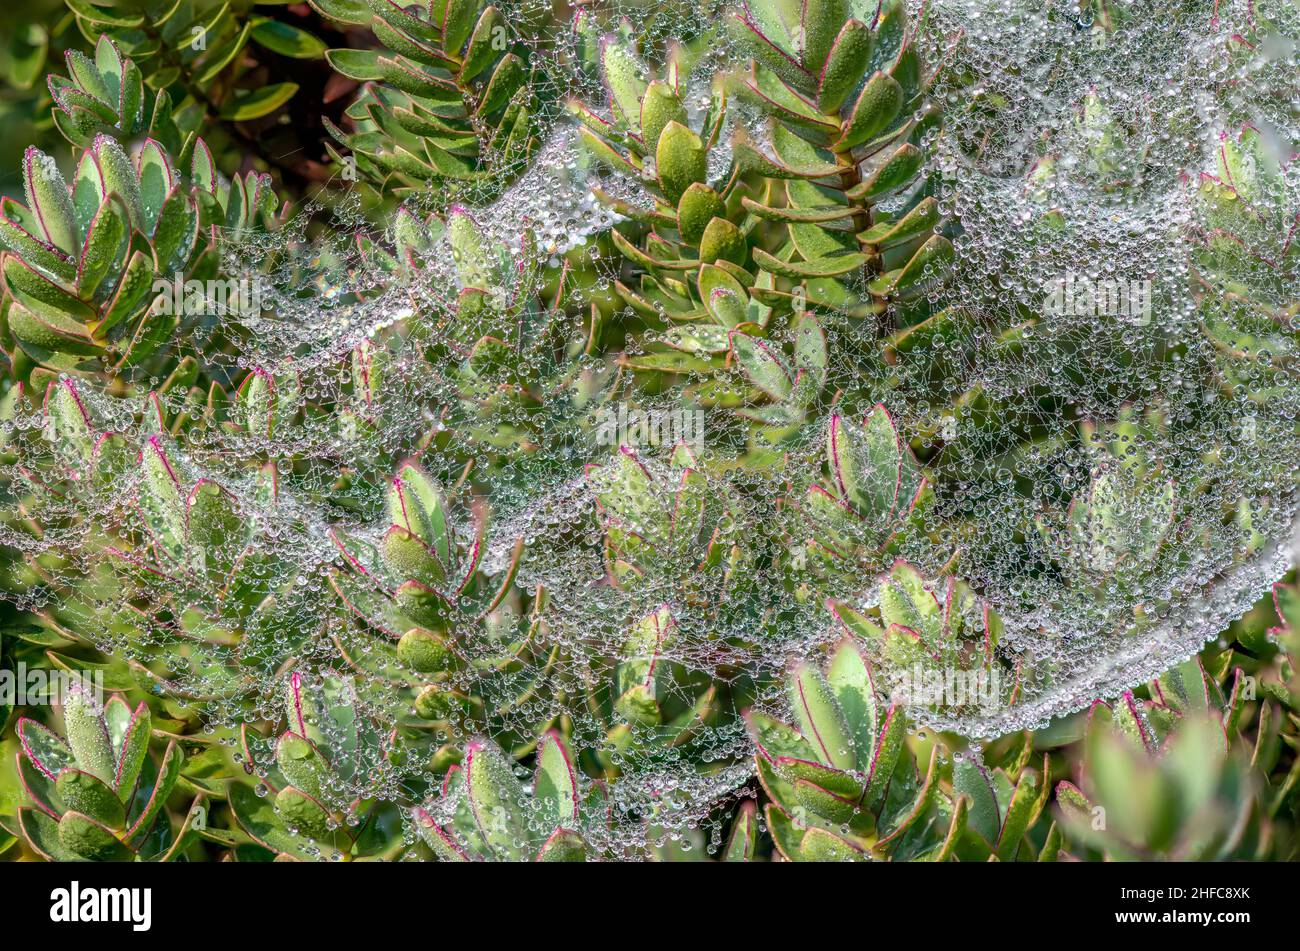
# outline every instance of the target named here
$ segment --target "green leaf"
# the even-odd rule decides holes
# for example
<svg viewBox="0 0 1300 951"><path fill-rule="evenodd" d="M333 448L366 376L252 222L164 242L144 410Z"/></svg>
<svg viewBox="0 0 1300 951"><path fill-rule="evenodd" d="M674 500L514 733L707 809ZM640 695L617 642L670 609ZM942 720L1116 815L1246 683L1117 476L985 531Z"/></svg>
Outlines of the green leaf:
<svg viewBox="0 0 1300 951"><path fill-rule="evenodd" d="M271 18L253 17L252 22L251 38L260 45L271 51L287 57L299 59L318 59L324 54L326 47L322 41L309 32Z"/></svg>
<svg viewBox="0 0 1300 951"><path fill-rule="evenodd" d="M860 81L869 60L873 41L872 31L859 19L849 19L844 25L831 48L821 78L818 106L823 112L832 113L837 111Z"/></svg>
<svg viewBox="0 0 1300 951"><path fill-rule="evenodd" d="M470 746L466 768L469 797L475 823L484 840L499 859L518 860L523 857L522 847L527 837L523 824L528 813L522 786L497 746L478 741Z"/></svg>
<svg viewBox="0 0 1300 951"><path fill-rule="evenodd" d="M75 758L72 751L62 737L40 723L25 717L19 719L16 730L24 754L28 761L52 784L61 770L75 764Z"/></svg>
<svg viewBox="0 0 1300 951"><path fill-rule="evenodd" d="M721 198L715 190L702 182L695 182L688 186L682 194L677 206L678 220L678 231L683 241L690 245L699 246L707 227L714 218L725 218L726 208Z"/></svg>
<svg viewBox="0 0 1300 951"><path fill-rule="evenodd" d="M116 44L106 35L101 35L96 44L94 62L97 70L103 78L108 88L110 101L118 100L121 92L121 82L125 65L124 59ZM98 20L94 22L106 22L106 25L131 27L138 26L143 22L143 17L129 17L119 21L106 21ZM74 0L80 4L84 4L83 8L76 11L83 16L91 16L84 8L92 6L84 0Z"/></svg>
<svg viewBox="0 0 1300 951"><path fill-rule="evenodd" d="M969 796L971 805L967 824L991 846L998 842L1001 825L1001 819L996 798L991 781L983 767L968 755L955 762L953 768L953 787L955 794Z"/></svg>
<svg viewBox="0 0 1300 951"><path fill-rule="evenodd" d="M78 294L86 298L95 293L105 279L115 268L120 266L128 245L128 211L122 200L115 195L111 195L104 202L89 225L84 251L79 262L76 285Z"/></svg>
<svg viewBox="0 0 1300 951"><path fill-rule="evenodd" d="M49 46L49 33L43 25L33 22L14 24L9 42L9 54L8 81L18 89L30 89L43 71Z"/></svg>
<svg viewBox="0 0 1300 951"><path fill-rule="evenodd" d="M117 291L111 300L100 323L94 328L98 338L104 338L110 329L128 318L137 316L148 307L154 285L155 272L151 256L137 250L132 255L118 284Z"/></svg>
<svg viewBox="0 0 1300 951"><path fill-rule="evenodd" d="M858 234L858 239L864 243L879 246L887 246L911 239L932 229L939 219L938 202L932 197L926 197L907 213L902 219L878 222L868 229Z"/></svg>
<svg viewBox="0 0 1300 951"><path fill-rule="evenodd" d="M904 103L904 94L901 86L891 77L877 72L865 85L843 126L841 137L834 143L833 148L840 152L847 151L874 138L886 130L898 114Z"/></svg>
<svg viewBox="0 0 1300 951"><path fill-rule="evenodd" d="M775 207L763 205L745 196L741 200L744 208L759 218L772 221L822 223L841 221L852 217L858 211L851 206L844 204L825 203L810 207Z"/></svg>
<svg viewBox="0 0 1300 951"><path fill-rule="evenodd" d="M237 58L248 42L253 26L250 20L237 29L225 34L206 54L202 68L197 72L196 82L207 84L217 79ZM217 14L217 19L223 15L224 11ZM213 33L210 27L209 32Z"/></svg>
<svg viewBox="0 0 1300 951"><path fill-rule="evenodd" d="M38 315L15 301L10 308L8 314L9 329L18 340L39 350L55 353L89 355L99 352L99 348L88 341L83 327L78 323L66 317L47 314Z"/></svg>
<svg viewBox="0 0 1300 951"><path fill-rule="evenodd" d="M534 784L534 798L542 810L541 819L547 823L554 822L557 826L570 829L574 828L578 818L578 793L575 776L567 748L556 733L548 732L542 741L537 756L537 769Z"/></svg>
<svg viewBox="0 0 1300 951"><path fill-rule="evenodd" d="M616 42L604 42L601 51L602 75L615 118L624 129L639 130L641 103L648 87L643 77L644 67L627 48Z"/></svg>
<svg viewBox="0 0 1300 951"><path fill-rule="evenodd" d="M690 186L704 181L707 170L707 153L699 136L678 121L668 121L658 139L656 155L658 180L669 201L675 205Z"/></svg>
<svg viewBox="0 0 1300 951"><path fill-rule="evenodd" d="M413 628L403 634L397 645L398 658L417 671L424 673L440 673L449 670L454 660L454 655L445 638L421 628Z"/></svg>
<svg viewBox="0 0 1300 951"><path fill-rule="evenodd" d="M1057 823L1053 821L1050 826L1042 847L1039 852L1037 861L1042 862L1054 862L1058 860L1061 852L1063 841L1062 833Z"/></svg>
<svg viewBox="0 0 1300 951"><path fill-rule="evenodd" d="M737 811L727 845L723 852L722 860L728 862L753 861L756 855L759 833L754 800L748 799L741 803Z"/></svg>
<svg viewBox="0 0 1300 951"><path fill-rule="evenodd" d="M475 111L479 116L487 116L507 106L515 95L527 81L527 75L522 60L513 53L508 53L495 67Z"/></svg>
<svg viewBox="0 0 1300 951"><path fill-rule="evenodd" d="M761 109L772 116L780 123L810 130L823 138L838 131L838 121L821 113L804 97L785 83L779 76L757 63L752 63L752 75L739 90L742 97L752 101Z"/></svg>
<svg viewBox="0 0 1300 951"><path fill-rule="evenodd" d="M499 12L495 6L488 6L481 14L471 34L460 71L460 82L467 83L481 74L497 57L498 51L495 46L498 29L504 29Z"/></svg>
<svg viewBox="0 0 1300 951"><path fill-rule="evenodd" d="M444 49L454 54L459 53L470 33L478 16L480 0L447 0L442 24Z"/></svg>
<svg viewBox="0 0 1300 951"><path fill-rule="evenodd" d="M810 742L791 727L757 711L751 711L746 718L751 732L763 758L768 759L782 758L815 761L817 754Z"/></svg>
<svg viewBox="0 0 1300 951"><path fill-rule="evenodd" d="M801 848L803 861L818 862L844 862L867 861L869 857L862 848L824 829L812 827L804 835Z"/></svg>
<svg viewBox="0 0 1300 951"><path fill-rule="evenodd" d="M64 281L71 279L75 274L75 266L67 255L45 241L44 237L36 237L28 229L33 223L24 209L11 199L3 198L0 202L0 241L17 253L26 261L46 273Z"/></svg>
<svg viewBox="0 0 1300 951"><path fill-rule="evenodd" d="M655 152L662 133L671 122L683 126L687 125L687 111L676 91L665 82L657 80L649 84L642 100L638 127L645 149L649 152Z"/></svg>
<svg viewBox="0 0 1300 951"><path fill-rule="evenodd" d="M331 20L355 26L366 26L370 24L372 17L372 10L380 9L365 0L313 0L313 6Z"/></svg>
<svg viewBox="0 0 1300 951"><path fill-rule="evenodd" d="M63 848L85 860L99 862L128 862L133 860L135 854L108 827L81 813L73 811L63 814L58 825L58 839Z"/></svg>
<svg viewBox="0 0 1300 951"><path fill-rule="evenodd" d="M47 241L69 255L76 255L80 252L81 235L74 215L68 187L53 158L33 147L28 147L24 157L23 173L26 202L41 233Z"/></svg>
<svg viewBox="0 0 1300 951"><path fill-rule="evenodd" d="M67 452L79 463L85 464L89 460L94 448L95 436L89 417L72 380L62 379L52 383L46 394L45 409L47 419L53 428L53 434L61 450Z"/></svg>
<svg viewBox="0 0 1300 951"><path fill-rule="evenodd" d="M313 743L305 737L291 731L281 735L276 748L276 763L287 781L316 799L323 799L332 782L332 771L321 753Z"/></svg>
<svg viewBox="0 0 1300 951"><path fill-rule="evenodd" d="M1038 775L1031 770L1026 769L1022 773L1010 803L1007 808L996 850L999 859L1003 861L1012 861L1016 857L1021 841L1029 825L1039 793Z"/></svg>
<svg viewBox="0 0 1300 951"><path fill-rule="evenodd" d="M220 583L232 569L244 546L244 522L236 497L217 483L207 479L200 479L195 484L187 499L186 532L195 568L206 572L214 582Z"/></svg>
<svg viewBox="0 0 1300 951"><path fill-rule="evenodd" d="M539 851L536 860L540 862L581 862L586 860L586 843L578 833L565 829L557 829L546 841Z"/></svg>
<svg viewBox="0 0 1300 951"><path fill-rule="evenodd" d="M4 281L11 294L28 309L38 316L50 321L61 322L86 323L94 318L94 311L87 305L32 269L24 262L11 254L5 254L3 264Z"/></svg>
<svg viewBox="0 0 1300 951"><path fill-rule="evenodd" d="M275 852L297 857L305 857L309 842L291 834L283 828L275 811L274 803L268 798L259 796L246 784L233 780L228 787L228 801L238 824L254 841Z"/></svg>
<svg viewBox="0 0 1300 951"><path fill-rule="evenodd" d="M813 815L833 824L845 826L860 820L862 815L859 806L860 788L855 790L850 795L834 792L806 779L797 779L794 784L795 801L804 809Z"/></svg>
<svg viewBox="0 0 1300 951"><path fill-rule="evenodd" d="M147 704L142 701L133 712L121 697L114 696L105 706L105 718L117 761L114 780L114 789L120 798L127 799L134 790L146 757L150 739L151 717Z"/></svg>
<svg viewBox="0 0 1300 951"><path fill-rule="evenodd" d="M443 587L448 580L446 569L430 548L417 536L396 524L385 534L382 546L384 564L395 579L412 579L431 587Z"/></svg>
<svg viewBox="0 0 1300 951"><path fill-rule="evenodd" d="M268 115L286 103L298 90L298 85L290 82L282 82L261 87L226 103L219 112L221 118L236 121L248 121Z"/></svg>
<svg viewBox="0 0 1300 951"><path fill-rule="evenodd" d="M291 835L296 834L306 836L316 840L331 842L335 835L330 814L324 806L301 790L294 787L287 787L280 790L275 799L275 805L280 820Z"/></svg>
<svg viewBox="0 0 1300 951"><path fill-rule="evenodd" d="M802 0L801 18L803 51L802 59L804 68L812 75L820 75L829 52L838 35L844 26L852 8L851 0Z"/></svg>
<svg viewBox="0 0 1300 951"><path fill-rule="evenodd" d="M862 798L863 806L868 809L876 809L886 795L907 737L907 718L899 705L895 704L886 711L883 724L873 749L867 786Z"/></svg>
<svg viewBox="0 0 1300 951"><path fill-rule="evenodd" d="M857 253L845 253L803 261L784 261L757 247L753 251L754 263L763 269L777 275L793 279L814 278L829 278L851 273L860 269L868 260L866 255Z"/></svg>
<svg viewBox="0 0 1300 951"><path fill-rule="evenodd" d="M101 678L105 690L130 690L138 686L130 674L130 669L124 659L109 655L107 661L103 663L62 655L51 649L46 651L46 656L53 665L59 669L85 679L95 679L97 684Z"/></svg>
<svg viewBox="0 0 1300 951"><path fill-rule="evenodd" d="M92 697L84 689L74 689L69 692L64 705L64 719L68 742L78 766L106 783L112 783L115 778L116 759L102 713Z"/></svg>
<svg viewBox="0 0 1300 951"><path fill-rule="evenodd" d="M478 226L472 217L461 209L455 207L448 218L447 232L458 277L465 287L487 288L492 286L492 268L488 247Z"/></svg>
<svg viewBox="0 0 1300 951"><path fill-rule="evenodd" d="M901 294L935 277L936 272L941 274L955 256L955 251L951 243L941 235L936 234L931 236L913 255L904 267L886 274L870 282L869 289L874 295L894 295Z"/></svg>
<svg viewBox="0 0 1300 951"><path fill-rule="evenodd" d="M920 150L910 143L904 143L874 170L863 182L847 191L846 196L855 201L864 200L874 202L910 183L923 164L924 158Z"/></svg>
<svg viewBox="0 0 1300 951"><path fill-rule="evenodd" d="M818 261L833 260L840 255L856 253L858 249L848 234L824 228L815 223L803 223L798 222L789 224L787 229L793 244L801 257L806 261ZM793 182L786 182L787 186L808 186L806 182Z"/></svg>
<svg viewBox="0 0 1300 951"><path fill-rule="evenodd" d="M152 244L158 270L165 272L182 270L189 259L197 243L200 223L198 208L187 189L178 185L166 197L156 219L152 237Z"/></svg>
<svg viewBox="0 0 1300 951"><path fill-rule="evenodd" d="M823 149L819 149L787 128L782 123L773 123L771 130L773 148L780 163L791 174L780 176L787 178L821 178L838 174L843 170L831 154Z"/></svg>
<svg viewBox="0 0 1300 951"><path fill-rule="evenodd" d="M440 489L426 473L413 463L406 463L399 470L393 480L387 496L388 515L392 523L410 532L430 547L446 570L452 570L456 545L447 513L447 505Z"/></svg>
<svg viewBox="0 0 1300 951"><path fill-rule="evenodd" d="M582 126L578 131L580 145L595 159L608 166L615 171L635 178L640 177L637 169L630 163L626 157L597 135L589 128Z"/></svg>
<svg viewBox="0 0 1300 951"><path fill-rule="evenodd" d="M84 91L104 103L111 103L117 99L117 95L111 92L107 83L93 61L79 50L68 50L65 56L71 78Z"/></svg>
<svg viewBox="0 0 1300 951"><path fill-rule="evenodd" d="M711 264L705 264L700 267L697 279L697 290L706 307L712 313L711 303L718 292L723 291L733 296L739 303L743 314L748 298L744 288L736 278L719 266ZM725 326L733 326L735 322L719 321ZM720 316L715 313L715 320Z"/></svg>
<svg viewBox="0 0 1300 951"><path fill-rule="evenodd" d="M803 861L802 842L804 835L803 831L795 827L790 817L773 803L769 803L765 808L768 831L778 852L789 861Z"/></svg>
<svg viewBox="0 0 1300 951"><path fill-rule="evenodd" d="M796 61L793 39L777 4L770 2L757 2L746 5L745 10L731 10L727 16L727 26L731 35L752 57L778 74L787 82L797 86L812 82L813 76ZM792 24L799 14L796 10L794 17L788 18Z"/></svg>
<svg viewBox="0 0 1300 951"><path fill-rule="evenodd" d="M792 706L804 736L816 750L821 761L843 771L857 768L856 750L843 714L825 677L812 663L802 663L794 669L788 681L788 690Z"/></svg>
<svg viewBox="0 0 1300 951"><path fill-rule="evenodd" d="M667 608L663 607L648 614L634 625L622 651L623 660L617 665L615 676L615 691L619 695L616 705L618 714L628 722L654 726L663 722L662 710L658 701L658 689L659 660L664 644L675 628L675 622Z"/></svg>
<svg viewBox="0 0 1300 951"><path fill-rule="evenodd" d="M59 774L56 786L59 796L68 809L83 813L96 821L114 829L121 829L125 821L125 809L121 800L105 782L91 774L80 770L68 768Z"/></svg>
<svg viewBox="0 0 1300 951"><path fill-rule="evenodd" d="M148 236L153 236L158 216L167 197L177 183L177 175L172 167L170 158L156 141L148 139L141 148L138 158L138 176L140 187L141 209L143 213L143 230Z"/></svg>
<svg viewBox="0 0 1300 951"><path fill-rule="evenodd" d="M174 558L179 559L185 535L185 512L179 480L157 437L151 437L142 453L143 481L140 502L145 519L159 544Z"/></svg>
<svg viewBox="0 0 1300 951"><path fill-rule="evenodd" d="M82 860L81 856L64 846L59 835L59 825L57 821L40 810L26 807L19 807L17 815L18 825L23 837L31 848L49 862L73 862Z"/></svg>
<svg viewBox="0 0 1300 951"><path fill-rule="evenodd" d="M129 222L134 227L144 231L144 220L138 176L132 162L116 139L105 137L96 141L92 162L83 161L79 169L77 190L79 194L86 185L96 188L97 194L95 200L96 207L108 196L115 193L121 197L127 208Z"/></svg>
<svg viewBox="0 0 1300 951"><path fill-rule="evenodd" d="M844 640L836 649L827 668L827 682L843 715L856 751L858 763L867 762L873 752L877 737L877 703L869 670L859 648L850 640Z"/></svg>
<svg viewBox="0 0 1300 951"><path fill-rule="evenodd" d="M860 427L853 426L837 415L832 417L827 440L828 462L832 479L844 500L875 527L883 527L897 508L901 475L902 451L896 429L886 409L878 405Z"/></svg>
<svg viewBox="0 0 1300 951"><path fill-rule="evenodd" d="M776 400L784 399L793 391L794 377L784 360L770 344L741 332L733 332L730 336L730 344L738 367L753 384Z"/></svg>
<svg viewBox="0 0 1300 951"><path fill-rule="evenodd" d="M147 838L157 817L162 810L180 778L185 758L180 748L174 740L170 740L164 751L153 786L147 800L140 806L143 791L137 792L131 813L140 810L127 834L129 839L137 846Z"/></svg>
<svg viewBox="0 0 1300 951"><path fill-rule="evenodd" d="M329 49L324 54L332 69L344 76L360 82L377 81L384 77L379 65L379 53L373 50Z"/></svg>
<svg viewBox="0 0 1300 951"><path fill-rule="evenodd" d="M879 608L882 620L892 628L902 627L919 637L928 651L933 652L951 637L946 627L939 596L928 588L919 572L907 562L898 561L889 575L881 584Z"/></svg>
<svg viewBox="0 0 1300 951"><path fill-rule="evenodd" d="M735 224L721 217L715 217L708 223L700 240L700 262L705 263L714 263L724 261L743 266L749 251L745 236Z"/></svg>

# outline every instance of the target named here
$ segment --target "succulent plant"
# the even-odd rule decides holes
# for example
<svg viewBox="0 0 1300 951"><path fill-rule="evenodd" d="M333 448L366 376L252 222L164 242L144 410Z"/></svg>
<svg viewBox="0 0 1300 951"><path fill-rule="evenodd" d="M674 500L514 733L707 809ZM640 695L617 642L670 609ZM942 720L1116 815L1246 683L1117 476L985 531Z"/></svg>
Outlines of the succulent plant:
<svg viewBox="0 0 1300 951"><path fill-rule="evenodd" d="M463 206L453 205L443 220L432 214L422 218L404 205L394 217L392 249L367 239L360 250L368 262L393 275L417 275L422 280L445 269L452 288L419 294L413 302L410 336L423 347L414 365L393 366L387 342L378 339L358 349L353 374L366 382L356 432L370 432L389 388L381 384L382 374L425 374L448 396L447 421L466 440L465 455L478 447L501 460L504 479L526 459L541 457L545 466L574 446L593 439L593 422L614 390L618 372L602 354L600 340L606 321L593 303L587 320L577 327L567 318L568 268L559 276L553 295L546 299L531 239L517 252L503 247ZM430 307L449 316L434 323L422 316ZM391 341L394 350L411 350L400 338Z"/></svg>
<svg viewBox="0 0 1300 951"><path fill-rule="evenodd" d="M728 682L719 671L681 654L686 640L670 610L662 605L631 624L619 655L596 663L588 703L597 710L606 730L603 744L582 759L590 770L612 780L625 773L653 775L667 763L690 763L700 775L719 771L730 761L720 749L701 755L716 743L714 737L736 719L737 694L743 695L744 683Z"/></svg>
<svg viewBox="0 0 1300 951"><path fill-rule="evenodd" d="M142 665L135 669L142 685L153 685L194 661L195 642L206 659L203 692L236 695L248 688L252 673L265 664L276 666L307 635L294 611L293 579L282 560L257 548L268 510L275 509L277 483L273 466L258 470L262 510L255 510L215 479L193 475L180 465L166 432L154 433L138 443L122 433L106 431L77 384L66 378L49 383L43 407L47 430L59 460L47 475L42 491L65 491L90 498L128 480L135 486L130 498L140 522L122 525L108 518L87 525L93 538L83 570L65 581L67 593L58 605L40 614L51 634L94 643L105 625L105 611L96 607L121 595L154 606L146 610L116 610L109 626Z"/></svg>
<svg viewBox="0 0 1300 951"><path fill-rule="evenodd" d="M261 781L272 790L271 800L239 780L231 781L228 792L230 807L240 826L253 841L285 858L350 861L380 856L392 857L400 846L400 829L395 808L375 800L367 793L380 787L384 754L380 733L360 706L352 683L345 677L329 675L310 685L296 671L285 680L284 698L287 728L274 742L272 749L246 726L243 732L244 753L252 769L269 773ZM273 763L264 762L269 751Z"/></svg>
<svg viewBox="0 0 1300 951"><path fill-rule="evenodd" d="M1016 860L1034 857L1051 845L1050 836L1040 844L1030 837L1048 803L1048 762L1040 771L1029 766L1033 750L1028 733L1005 751L1005 761L991 767L972 751L952 751L946 739L908 736L908 707L925 708L918 697L886 698L856 629L833 647L824 671L811 661L795 664L787 679L788 700L798 726L791 726L757 710L746 714L755 743L758 776L770 801L767 811L768 827L780 857L792 861L925 860Z"/></svg>
<svg viewBox="0 0 1300 951"><path fill-rule="evenodd" d="M162 102L167 100L166 87L176 86L184 90L192 108L199 110L192 123L196 124L209 112L211 120L248 121L266 116L285 104L300 88L293 82L255 84L258 61L269 53L290 59L320 58L325 45L309 31L278 18L252 12L254 4L246 2L225 3L214 0L182 0L178 3L142 3L129 6L74 0L68 5L83 35L92 43L111 44L140 65L134 76L145 78ZM65 122L59 126L66 133L74 130ZM260 47L261 58L253 54Z"/></svg>
<svg viewBox="0 0 1300 951"><path fill-rule="evenodd" d="M439 859L447 861L582 861L599 857L602 846L601 827L610 822L609 809L599 784L583 790L565 742L555 733L545 734L537 748L535 775L528 786L517 776L510 760L491 741L477 740L470 742L463 765L453 766L447 773L439 799L411 812L418 835Z"/></svg>
<svg viewBox="0 0 1300 951"><path fill-rule="evenodd" d="M474 538L461 539L443 490L411 460L401 465L388 490L387 511L390 524L377 544L357 534L335 529L333 538L352 570L331 573L331 582L346 605L394 646L366 663L376 664L392 650L396 660L426 680L414 700L414 713L426 720L453 720L470 711L473 700L455 685L453 673L465 670L472 656L460 633L466 625L475 626L504 599L512 580L519 553L516 547L514 562L494 588L480 569L485 530L480 518Z"/></svg>
<svg viewBox="0 0 1300 951"><path fill-rule="evenodd" d="M947 239L933 234L939 218L934 200L917 194L912 204L886 216L874 204L915 184L924 163L918 144L933 121L922 106L926 80L900 4L887 4L871 27L843 5L812 5L803 15L809 22L787 27L775 5L763 2L728 14L728 24L752 57L749 76L722 82L697 131L688 127L684 99L689 81L684 54L670 55L664 77L648 82L634 51L610 37L602 48L602 73L609 99L609 119L582 105L573 107L585 124L583 139L598 159L632 179L648 194L646 204L616 203L619 212L646 223L651 229L639 245L616 233L614 242L644 276L641 288L622 291L631 304L648 317L692 320L702 311L721 329L749 322L765 328L773 314L791 312L791 294L778 279L804 285L803 300L858 315L883 312L883 301L904 298L940 271L952 251ZM770 143L755 143L741 127L732 139L732 172L722 179L712 158L726 122L726 85L756 104L770 119ZM764 221L785 229L786 241L772 253L754 242L769 231ZM871 281L866 295L848 285L860 273Z"/></svg>
<svg viewBox="0 0 1300 951"><path fill-rule="evenodd" d="M815 483L808 490L802 504L810 535L805 545L810 560L823 572L851 586L858 584L865 573L881 573L899 550L898 545L914 529L916 515L924 509L932 493L910 448L903 442L887 409L878 404L859 425L840 415L831 415L825 442L828 474L825 484Z"/></svg>
<svg viewBox="0 0 1300 951"><path fill-rule="evenodd" d="M405 8L389 0L369 0L365 4L325 0L317 5L328 16L346 24L369 27L386 49L330 49L325 55L338 73L364 84L362 92L345 111L355 131L328 126L331 135L349 151L359 171L400 196L438 184L446 202L470 194L482 196L507 184L522 171L537 143L537 114L540 104L527 59L527 48L513 39L509 22L496 7L480 0L463 0ZM337 162L349 158L334 151Z"/></svg>
<svg viewBox="0 0 1300 951"><path fill-rule="evenodd" d="M1146 449L1166 423L1159 409L1138 420L1131 407L1122 411L1114 421L1101 426L1089 421L1082 426L1082 442L1095 462L1088 485L1073 495L1060 529L1049 517L1038 520L1051 555L1069 586L1078 591L1095 591L1108 584L1136 588L1149 583L1158 572L1184 562L1187 547L1194 541L1179 520L1179 488L1172 474L1151 462Z"/></svg>
<svg viewBox="0 0 1300 951"><path fill-rule="evenodd" d="M790 701L798 726L791 726L755 710L746 715L757 747L757 773L771 802L765 815L778 851L788 860L840 860L856 857L867 858L871 837L887 838L917 820L910 808L899 815L885 813L887 795L904 747L907 715L899 706L880 703L866 661L855 644L846 640L835 650L825 672L810 662L792 668L787 683Z"/></svg>
<svg viewBox="0 0 1300 951"><path fill-rule="evenodd" d="M0 857L84 860L1054 860L1295 858L1300 600L1291 581L1185 663L1084 713L1043 721L1117 688L1131 658L1188 656L1215 619L1241 612L1292 524L1295 325L1294 103L1286 99L1288 11L1258 0L1244 13L1201 0L1168 11L1196 39L1149 96L1111 46L1162 35L1133 11L1093 1L1070 13L1014 5L972 30L973 10L886 0L560 5L323 0L274 7L237 0L70 0L64 23L35 27L20 13L0 71L16 89L34 85L48 56L67 51L44 96L0 97L0 123L24 121L24 197L0 202L0 666L98 674L116 695L102 709L76 691L60 709L0 692L0 737L18 772L0 771ZM1076 267L1119 246L1176 277L1154 323L1076 319L1037 297L1041 261ZM270 304L224 314L173 295L230 277L259 282ZM702 437L621 431L624 414L688 413ZM1202 42L1210 15L1233 19L1233 33ZM1174 611L1200 595L1213 602L1192 617Z"/></svg>
<svg viewBox="0 0 1300 951"><path fill-rule="evenodd" d="M1087 760L1081 771L1082 788L1065 780L1056 787L1056 800L1066 834L1081 847L1099 849L1113 859L1163 856L1181 860L1205 860L1250 852L1253 822L1258 823L1260 803L1247 749L1230 744L1210 699L1218 685L1207 688L1196 662L1183 667L1182 674L1190 674L1188 706L1139 701L1127 693L1113 709L1099 704L1092 709L1085 739ZM1158 721L1167 718L1172 721L1162 728Z"/></svg>
<svg viewBox="0 0 1300 951"><path fill-rule="evenodd" d="M132 158L113 137L100 134L81 152L73 185L69 186L52 158L32 147L24 158L23 176L27 206L6 199L0 218L0 237L3 241L4 303L7 331L22 350L20 360L66 371L99 360L116 369L139 364L167 343L183 316L157 305L158 281L215 280L221 269L216 243L217 227L234 233L267 224L279 205L266 177L253 173L228 181L218 173L202 140L190 138L179 158L174 158L154 139L145 139ZM103 84L131 85L130 61L108 55L97 71L87 68L83 81L94 75Z"/></svg>
<svg viewBox="0 0 1300 951"><path fill-rule="evenodd" d="M1071 854L1087 858L1200 861L1285 859L1295 856L1293 787L1296 767L1282 751L1294 742L1296 615L1295 584L1277 583L1271 598L1251 612L1262 620L1257 628L1245 627L1231 648L1188 659L1139 690L1126 692L1112 704L1095 703L1088 712L1069 778L1057 783L1054 796L1064 847ZM1269 628L1268 617L1282 622Z"/></svg>
<svg viewBox="0 0 1300 951"><path fill-rule="evenodd" d="M22 745L17 768L32 806L19 808L18 823L28 847L48 861L101 861L172 860L184 846L184 837L174 837L164 809L179 779L184 757L175 741L171 739L157 764L149 755L151 733L149 708L142 702L133 710L121 696L114 696L100 708L86 688L74 684L67 694L63 708L66 738L31 719L20 719L17 729Z"/></svg>
<svg viewBox="0 0 1300 951"><path fill-rule="evenodd" d="M727 574L726 562L739 556L730 529L734 515L727 500L712 493L707 475L699 470L690 448L683 442L674 447L667 472L652 472L633 449L622 445L612 461L602 466L591 466L585 475L604 517L607 560L611 576L620 587L657 589L666 581L690 586L692 577L705 584L712 573Z"/></svg>
<svg viewBox="0 0 1300 951"><path fill-rule="evenodd" d="M1300 268L1300 251L1293 239L1293 223L1284 216L1264 213L1269 197L1280 192L1285 169L1265 146L1259 130L1247 125L1234 132L1221 131L1214 169L1202 172L1194 185L1196 255L1194 259L1202 329L1217 351L1218 363L1227 379L1249 388L1254 399L1263 399L1286 384L1284 365L1294 355L1296 344L1296 303L1289 291Z"/></svg>
<svg viewBox="0 0 1300 951"><path fill-rule="evenodd" d="M977 605L975 595L968 585L950 576L941 583L927 584L918 569L900 560L880 583L876 600L879 625L844 602L829 601L828 606L846 632L861 640L869 654L880 659L889 669L902 672L900 695L912 708L955 711L959 709L992 711L1014 705L1025 658L1010 663L997 651L1004 624L989 604Z"/></svg>
<svg viewBox="0 0 1300 951"><path fill-rule="evenodd" d="M55 124L67 140L79 148L91 148L99 135L107 134L127 143L143 136L157 141L171 152L179 152L183 143L175 121L170 97L165 89L147 89L141 69L132 58L123 55L118 45L106 35L100 35L92 58L76 50L65 51L68 77L50 75L48 82L54 105L52 112Z"/></svg>

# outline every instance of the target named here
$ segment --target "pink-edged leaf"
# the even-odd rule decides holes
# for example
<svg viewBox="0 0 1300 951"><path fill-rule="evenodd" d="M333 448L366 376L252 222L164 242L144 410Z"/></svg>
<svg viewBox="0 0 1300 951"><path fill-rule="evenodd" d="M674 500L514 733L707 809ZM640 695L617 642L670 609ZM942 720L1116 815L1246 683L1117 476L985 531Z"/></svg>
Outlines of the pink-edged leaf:
<svg viewBox="0 0 1300 951"><path fill-rule="evenodd" d="M571 828L578 818L578 790L576 777L569 752L562 739L555 730L548 730L538 750L533 789L534 798L540 805L546 822L555 822L557 826Z"/></svg>

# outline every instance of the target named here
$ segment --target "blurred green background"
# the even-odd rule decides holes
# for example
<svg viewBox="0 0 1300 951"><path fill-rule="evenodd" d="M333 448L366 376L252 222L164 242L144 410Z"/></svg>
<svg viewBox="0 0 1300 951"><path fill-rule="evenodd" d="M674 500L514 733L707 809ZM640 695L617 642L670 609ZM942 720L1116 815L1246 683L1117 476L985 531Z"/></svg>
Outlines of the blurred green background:
<svg viewBox="0 0 1300 951"><path fill-rule="evenodd" d="M70 47L85 48L88 44L78 31L73 15L61 0L8 0L0 16L0 194L15 196L22 192L21 157L28 145L35 145L63 160L68 154L67 144L55 130L50 114L51 97L44 81L52 60L60 73L63 50Z"/></svg>

